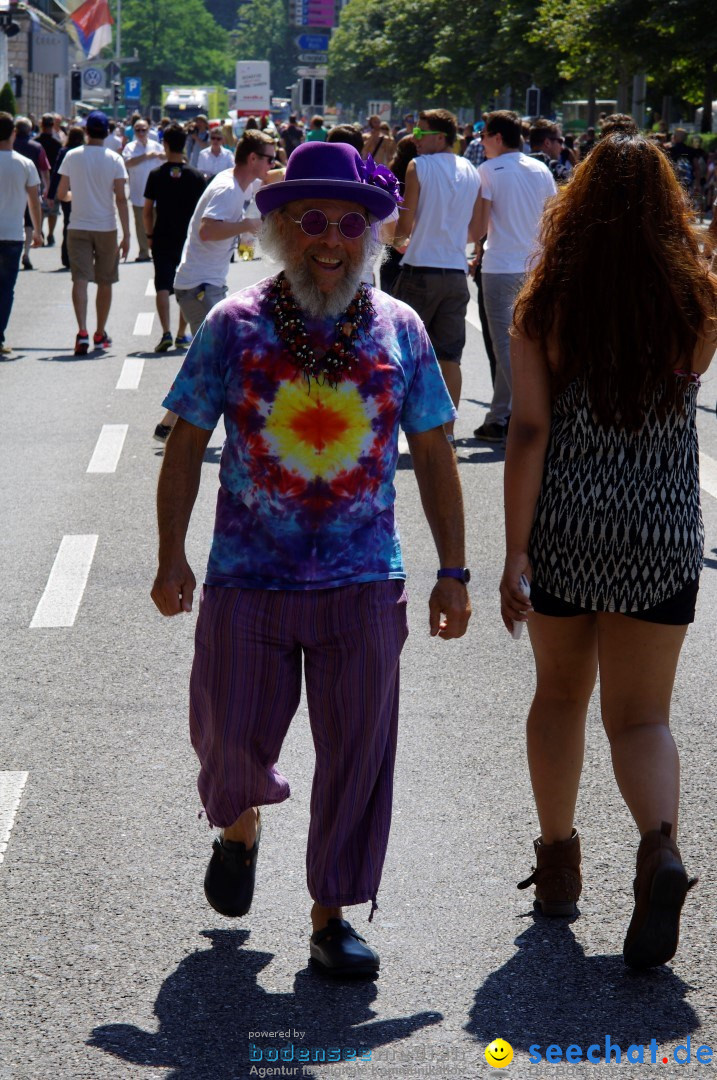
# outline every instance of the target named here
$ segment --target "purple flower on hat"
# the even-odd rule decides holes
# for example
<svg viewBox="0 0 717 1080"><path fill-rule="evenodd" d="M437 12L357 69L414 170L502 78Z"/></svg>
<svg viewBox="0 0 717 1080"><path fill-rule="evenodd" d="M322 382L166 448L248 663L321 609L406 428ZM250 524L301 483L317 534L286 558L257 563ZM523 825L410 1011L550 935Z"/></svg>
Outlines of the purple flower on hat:
<svg viewBox="0 0 717 1080"><path fill-rule="evenodd" d="M400 193L399 183L392 171L385 166L375 162L370 152L365 160L358 166L359 172L364 181L387 192L398 202L404 201Z"/></svg>

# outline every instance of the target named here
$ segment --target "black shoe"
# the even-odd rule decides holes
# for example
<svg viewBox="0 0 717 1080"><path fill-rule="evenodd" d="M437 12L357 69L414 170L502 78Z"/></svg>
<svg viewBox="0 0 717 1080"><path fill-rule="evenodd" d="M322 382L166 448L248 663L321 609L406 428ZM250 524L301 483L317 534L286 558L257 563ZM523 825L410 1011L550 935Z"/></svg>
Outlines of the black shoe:
<svg viewBox="0 0 717 1080"><path fill-rule="evenodd" d="M34 268L28 256L22 256L22 266L23 270L33 270Z"/></svg>
<svg viewBox="0 0 717 1080"><path fill-rule="evenodd" d="M363 976L377 974L381 962L378 953L351 926L345 919L329 919L327 927L312 934L310 941L310 958L329 974L340 976Z"/></svg>
<svg viewBox="0 0 717 1080"><path fill-rule="evenodd" d="M55 240L54 235L50 235L46 238L45 242L45 246L50 247L54 246L55 244Z"/></svg>
<svg viewBox="0 0 717 1080"><path fill-rule="evenodd" d="M153 438L156 440L164 443L168 438L172 430L172 426L170 425L158 424L154 431Z"/></svg>
<svg viewBox="0 0 717 1080"><path fill-rule="evenodd" d="M507 425L499 423L485 423L474 430L474 437L480 441L499 443L504 442L507 434Z"/></svg>
<svg viewBox="0 0 717 1080"><path fill-rule="evenodd" d="M259 818L255 843L248 853L244 843L229 841L220 836L213 841L213 853L206 872L204 883L205 895L210 906L219 913L227 917L240 917L246 915L251 907L255 884L256 866L261 829L261 822Z"/></svg>

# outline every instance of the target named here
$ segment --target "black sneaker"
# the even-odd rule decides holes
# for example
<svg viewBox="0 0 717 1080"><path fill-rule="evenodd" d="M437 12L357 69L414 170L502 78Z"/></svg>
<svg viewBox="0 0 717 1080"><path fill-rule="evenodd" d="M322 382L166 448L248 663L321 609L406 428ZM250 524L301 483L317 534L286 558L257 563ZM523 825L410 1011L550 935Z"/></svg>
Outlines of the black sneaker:
<svg viewBox="0 0 717 1080"><path fill-rule="evenodd" d="M494 443L500 443L504 442L507 434L507 425L499 423L485 423L474 430L474 436L477 440Z"/></svg>
<svg viewBox="0 0 717 1080"><path fill-rule="evenodd" d="M158 424L155 429L153 436L154 439L161 442L166 442L167 439L173 428L169 425Z"/></svg>
<svg viewBox="0 0 717 1080"><path fill-rule="evenodd" d="M171 332L164 332L160 340L153 350L157 353L162 353L168 351L173 347L173 341Z"/></svg>
<svg viewBox="0 0 717 1080"><path fill-rule="evenodd" d="M84 355L88 353L89 347L89 336L87 331L77 333L74 351L74 355Z"/></svg>

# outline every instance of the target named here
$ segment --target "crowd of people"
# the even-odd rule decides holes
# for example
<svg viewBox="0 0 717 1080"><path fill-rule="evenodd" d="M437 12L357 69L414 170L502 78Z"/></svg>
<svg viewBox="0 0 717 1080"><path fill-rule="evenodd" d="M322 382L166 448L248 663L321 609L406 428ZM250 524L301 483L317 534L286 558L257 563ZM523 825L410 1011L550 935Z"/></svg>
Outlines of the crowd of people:
<svg viewBox="0 0 717 1080"><path fill-rule="evenodd" d="M316 758L307 859L314 962L335 975L376 974L379 955L344 917L344 907L377 899L390 824L397 731L399 658L406 635L405 574L393 512L399 426L406 432L423 508L434 538L439 568L429 603L429 632L447 641L465 634L471 614L454 426L460 407L469 273L475 278L493 384L492 402L475 439L507 445L505 469L506 558L500 589L503 621L511 633L527 622L538 678L527 726L529 768L540 826L534 871L518 887L532 886L543 916L575 916L582 886L580 844L575 817L587 708L599 671L602 713L618 785L638 833L633 915L622 947L626 964L638 969L664 964L677 950L681 910L691 885L676 843L680 762L668 723L679 653L695 613L703 551L695 412L698 385L717 345L717 288L692 222L700 169L680 129L669 142L640 133L632 118L614 114L573 141L549 118L526 124L510 110L495 110L461 131L453 113L438 107L407 116L398 131L370 116L366 128L290 118L279 131L256 119L231 135L199 116L186 128L136 116L123 132L97 111L63 140L49 115L34 146L28 121L0 114L1 253L3 334L20 260L43 241L43 214L66 204L66 247L78 326L75 354L89 351L87 283L97 283L95 349L108 348L107 321L120 256L128 257L131 203L140 261L153 259L162 352L191 343L155 434L166 443L158 493L159 564L151 596L165 617L191 611L197 581L183 549L209 437L222 416L226 427L214 536L201 598L190 690L190 735L200 761L199 791L210 824L219 828L203 886L211 907L229 917L245 916L252 902L264 805L287 799L290 781L276 768L281 744L298 705L303 661ZM227 298L229 264L240 236L258 237L279 271ZM169 324L172 291L182 312L175 337Z"/></svg>

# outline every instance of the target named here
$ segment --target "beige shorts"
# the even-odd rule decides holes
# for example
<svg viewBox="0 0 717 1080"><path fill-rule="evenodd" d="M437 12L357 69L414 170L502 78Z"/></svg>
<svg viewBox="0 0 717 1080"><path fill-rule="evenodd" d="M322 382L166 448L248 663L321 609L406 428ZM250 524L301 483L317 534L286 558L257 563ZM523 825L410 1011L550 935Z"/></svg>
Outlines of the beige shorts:
<svg viewBox="0 0 717 1080"><path fill-rule="evenodd" d="M75 229L70 228L67 233L68 249L72 280L79 281L95 282L99 284L113 284L119 282L119 250L116 230L102 231Z"/></svg>

